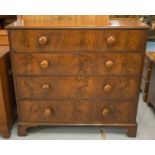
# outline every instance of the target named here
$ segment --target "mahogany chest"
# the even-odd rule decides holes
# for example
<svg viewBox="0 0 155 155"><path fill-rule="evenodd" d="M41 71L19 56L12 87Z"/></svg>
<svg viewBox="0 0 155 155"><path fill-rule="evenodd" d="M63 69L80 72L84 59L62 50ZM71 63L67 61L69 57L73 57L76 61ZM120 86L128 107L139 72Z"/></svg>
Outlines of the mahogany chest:
<svg viewBox="0 0 155 155"><path fill-rule="evenodd" d="M11 72L11 66L10 59L9 50L8 46L0 46L0 132L4 138L9 138L10 134L10 132L12 125L15 120L16 114L15 93L14 95L14 93L13 80Z"/></svg>
<svg viewBox="0 0 155 155"><path fill-rule="evenodd" d="M155 82L155 52L146 52L145 62L144 65L143 76L141 86L142 93L143 95L143 99L145 103L146 101L149 105L153 105L155 108L155 86L154 88Z"/></svg>
<svg viewBox="0 0 155 155"><path fill-rule="evenodd" d="M132 137L136 136L136 131L137 127L136 118L141 79L141 75L143 67L143 61L145 53L145 47L147 36L147 31L148 27L144 24L134 21L110 21L106 24L99 23L96 25L79 24L78 21L71 21L60 25L56 22L48 22L18 21L13 24L8 26L9 37L11 49L12 62L16 95L18 106L18 114L19 118L18 129L18 134L22 136L26 135L27 128L42 125L63 125L67 126L76 125L99 126L109 126L122 127L127 129L127 135Z"/></svg>

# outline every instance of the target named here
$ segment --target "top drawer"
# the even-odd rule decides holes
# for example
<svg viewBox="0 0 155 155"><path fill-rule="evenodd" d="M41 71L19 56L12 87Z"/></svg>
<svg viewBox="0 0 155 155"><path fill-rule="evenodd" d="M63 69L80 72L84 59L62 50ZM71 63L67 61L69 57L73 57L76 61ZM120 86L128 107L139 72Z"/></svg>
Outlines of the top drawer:
<svg viewBox="0 0 155 155"><path fill-rule="evenodd" d="M40 50L51 50L49 51L55 50L62 51L68 50L72 51L79 50L94 50L98 51L111 50L141 50L145 48L145 40L146 34L145 36L146 31L142 30L88 30L85 29L81 30L50 30L46 29L48 30L10 30L11 32L11 39L12 49L15 51L21 51L19 52L28 51L26 52L30 51L32 52Z"/></svg>

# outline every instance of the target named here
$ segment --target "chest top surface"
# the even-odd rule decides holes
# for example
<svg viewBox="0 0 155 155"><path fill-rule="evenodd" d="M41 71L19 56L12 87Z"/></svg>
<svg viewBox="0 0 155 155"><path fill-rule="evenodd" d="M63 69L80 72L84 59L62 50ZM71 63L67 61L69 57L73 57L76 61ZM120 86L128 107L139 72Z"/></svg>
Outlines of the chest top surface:
<svg viewBox="0 0 155 155"><path fill-rule="evenodd" d="M38 19L37 18L34 20L18 20L15 22L11 24L6 27L8 29L49 29L124 29L147 29L150 27L147 25L139 21L133 20L106 20L105 21L104 16L73 16L75 17L69 16L60 16L56 17L54 16L50 18L40 19L42 18Z"/></svg>

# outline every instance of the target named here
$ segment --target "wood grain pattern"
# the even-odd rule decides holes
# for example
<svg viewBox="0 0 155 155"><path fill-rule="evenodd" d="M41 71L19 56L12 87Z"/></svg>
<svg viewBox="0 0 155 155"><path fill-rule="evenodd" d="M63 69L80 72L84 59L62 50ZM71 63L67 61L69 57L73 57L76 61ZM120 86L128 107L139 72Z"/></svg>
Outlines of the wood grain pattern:
<svg viewBox="0 0 155 155"><path fill-rule="evenodd" d="M138 21L139 20L110 20L107 22L108 21L104 19L107 17L100 15L102 16L93 16L95 15L86 16L81 20L82 15L75 16L78 18L71 19L69 15L62 16L58 15L58 18L52 18L55 20L51 20L50 18L44 16L42 17L47 19L45 21L43 18L43 20L37 17L37 20L32 20L31 17L27 17L31 19L28 20L20 19L13 23L7 26L7 29L48 29L78 29L76 28L85 29L126 29L135 29L144 30L149 29L149 27L146 23ZM52 16L51 19L53 16L52 14Z"/></svg>
<svg viewBox="0 0 155 155"><path fill-rule="evenodd" d="M2 53L4 54L2 55L1 53L0 59L0 132L1 132L3 137L5 138L9 138L10 134L11 134L10 131L13 123L15 119L16 113L15 97L13 84L12 75L9 74L10 68L11 70L10 59L9 53L10 52L6 51ZM1 52L1 49L0 51Z"/></svg>
<svg viewBox="0 0 155 155"><path fill-rule="evenodd" d="M0 108L1 106L0 111L0 125L2 125L0 126L5 125L6 121L6 116L4 110L1 109L5 109L4 99L3 95L2 84L2 80L0 76ZM0 128L1 128L2 127L0 127Z"/></svg>
<svg viewBox="0 0 155 155"><path fill-rule="evenodd" d="M7 31L5 30L1 30L0 28L0 46L8 46L9 44Z"/></svg>
<svg viewBox="0 0 155 155"><path fill-rule="evenodd" d="M24 98L107 98L111 99L130 98L134 98L137 96L138 86L138 77L116 77L106 77L102 76L86 77L60 77L54 76L56 77L16 77L18 98L19 97ZM112 88L110 92L106 92L104 89L106 85L110 85ZM43 89L43 84L47 84L49 85L49 89Z"/></svg>
<svg viewBox="0 0 155 155"><path fill-rule="evenodd" d="M13 58L16 63L14 66L16 75L17 74L24 75L81 75L79 74L92 75L96 74L103 75L124 75L128 74L135 75L139 75L141 66L142 56L139 54L131 54L127 53L123 54L110 54L110 56L108 52L106 53L90 53L86 54L82 53L68 54L69 53L61 54L47 54L43 53L43 54L22 53L14 54ZM48 67L46 68L42 68L41 66L41 62L46 60L48 63ZM106 64L109 60L113 62L113 65L109 69L106 65Z"/></svg>
<svg viewBox="0 0 155 155"><path fill-rule="evenodd" d="M18 135L25 136L29 127L40 125L99 125L123 127L128 129L127 135L135 138L137 126L136 121L136 116L138 104L139 90L143 65L144 54L146 43L148 26L142 23L134 21L111 21L107 24L99 26L97 22L93 25L81 25L78 19L74 21L65 16L64 18L70 21L72 24L68 25L68 23L58 24L62 17L59 16L59 21L55 20L54 22L49 21L26 21L20 20L8 26L11 47L12 61L16 90L16 94L18 102L19 116Z"/></svg>
<svg viewBox="0 0 155 155"><path fill-rule="evenodd" d="M68 101L60 100L51 100L47 101L43 100L39 101L27 100L23 100L25 101L20 101L19 107L20 111L20 121L24 122L35 123L74 123L89 123L93 124L98 123L129 123L135 123L135 116L136 114L134 108L135 105L131 102L124 102L97 100L66 100ZM48 108L52 109L52 114L49 116L44 115L44 111ZM110 109L109 110L109 115L105 116L103 116L102 111L106 108Z"/></svg>
<svg viewBox="0 0 155 155"><path fill-rule="evenodd" d="M145 33L147 32L140 30L88 30L12 30L11 33L11 38L12 42L11 42L13 50L20 51L20 52L27 51L27 52L39 50L59 50L63 51L68 50L99 50L110 50L123 50L140 50L144 49L145 43ZM47 40L47 44L43 46L39 44L38 39L43 36L46 36L48 41ZM116 40L115 44L113 45L108 45L107 40L109 36L113 36Z"/></svg>
<svg viewBox="0 0 155 155"><path fill-rule="evenodd" d="M23 15L19 17L21 21L23 21L24 24L32 23L35 22L37 24L43 24L47 21L48 21L54 26L86 26L91 25L101 26L107 24L108 24L109 20L109 16L103 15L66 15L45 15Z"/></svg>

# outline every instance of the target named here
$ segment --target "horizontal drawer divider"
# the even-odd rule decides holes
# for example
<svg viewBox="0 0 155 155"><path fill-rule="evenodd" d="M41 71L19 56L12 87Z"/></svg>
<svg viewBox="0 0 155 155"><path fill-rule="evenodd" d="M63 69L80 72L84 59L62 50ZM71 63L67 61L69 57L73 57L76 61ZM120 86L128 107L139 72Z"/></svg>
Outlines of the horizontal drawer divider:
<svg viewBox="0 0 155 155"><path fill-rule="evenodd" d="M27 98L19 97L17 95L17 99L20 100L47 100L45 101L50 100L96 100L111 101L137 101L137 98L133 99L135 98L131 98L119 99L113 99L109 98L111 99L105 98L68 98L70 97L66 98L33 98L35 97L31 98Z"/></svg>
<svg viewBox="0 0 155 155"><path fill-rule="evenodd" d="M43 50L38 50L34 51L30 50L32 51L25 50L27 51L12 51L15 53L43 53L41 54L46 53L59 53L63 54L72 53L76 54L77 52L77 54L80 53L97 53L101 52L108 53L118 53L116 54L121 53L140 53L145 51L141 50L116 50L118 51L113 50L109 51L107 50L78 50L80 51L76 50L45 50L41 49Z"/></svg>
<svg viewBox="0 0 155 155"><path fill-rule="evenodd" d="M125 74L127 75L123 74L125 75L117 74L119 75L115 74L113 75L109 75L95 74L87 74L89 75L85 74L65 74L67 75L61 74L55 74L51 75L47 74L49 75L37 74L38 75L30 74L32 75L28 74L14 74L15 76L28 77L50 77L54 76L58 77L56 76L69 77L82 77L83 76L90 77L88 76L92 77L96 76L111 77L140 77L140 75L136 74L127 74L129 75Z"/></svg>
<svg viewBox="0 0 155 155"><path fill-rule="evenodd" d="M10 30L14 30L15 28L19 30L143 30L150 29L149 25L146 29L145 25L144 27L140 26L135 26L137 27L133 26L126 27L122 26L117 27L115 26L102 26L104 25L100 26L92 27L93 26L88 27L90 26L67 26L65 27L61 26L63 27L54 26L50 27L52 26L45 26L47 27L41 26L36 27L32 26L23 26L25 27L17 26L16 24L16 27L10 26L6 27Z"/></svg>

